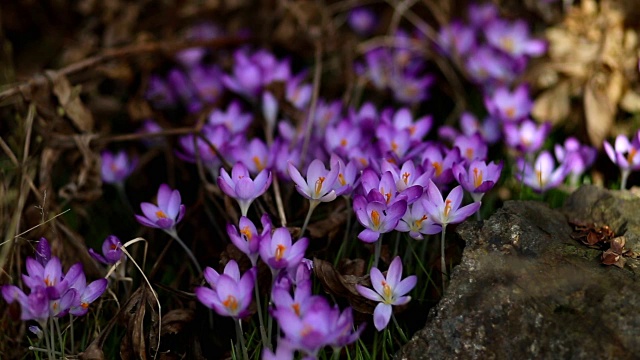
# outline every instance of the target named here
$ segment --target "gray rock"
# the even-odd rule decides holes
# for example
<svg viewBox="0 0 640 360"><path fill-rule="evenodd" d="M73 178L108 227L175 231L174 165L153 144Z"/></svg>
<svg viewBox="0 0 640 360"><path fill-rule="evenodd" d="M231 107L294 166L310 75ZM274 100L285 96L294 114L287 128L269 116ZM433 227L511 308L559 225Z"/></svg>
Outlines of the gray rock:
<svg viewBox="0 0 640 360"><path fill-rule="evenodd" d="M600 264L601 251L589 248L570 238L572 228L565 218L608 223L614 230L624 228L628 237L640 236L638 211L640 200L590 186L575 193L562 211L549 209L546 205L537 202L509 201L482 225L472 222L461 224L457 231L466 243L461 264L455 268L445 295L437 306L431 310L426 324L397 355L396 359L640 359L640 284L634 270L638 260L630 260L624 269Z"/></svg>

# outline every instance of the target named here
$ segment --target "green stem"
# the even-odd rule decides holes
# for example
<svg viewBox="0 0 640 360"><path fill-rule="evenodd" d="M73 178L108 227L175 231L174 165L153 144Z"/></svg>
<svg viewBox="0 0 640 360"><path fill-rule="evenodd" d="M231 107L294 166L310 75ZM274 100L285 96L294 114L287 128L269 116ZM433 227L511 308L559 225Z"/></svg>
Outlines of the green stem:
<svg viewBox="0 0 640 360"><path fill-rule="evenodd" d="M236 331L237 343L239 347L238 352L242 352L244 360L248 360L248 354L246 346L244 340L243 332L241 326L241 320L237 319L235 323Z"/></svg>
<svg viewBox="0 0 640 360"><path fill-rule="evenodd" d="M318 206L319 202L318 200L310 200L310 204L308 212L305 219L301 230L300 237L303 237L306 229L310 220L312 214L316 207Z"/></svg>
<svg viewBox="0 0 640 360"><path fill-rule="evenodd" d="M382 234L381 237L377 240L375 244L374 255L374 261L372 267L377 267L378 265L379 260L381 252L382 242Z"/></svg>
<svg viewBox="0 0 640 360"><path fill-rule="evenodd" d="M179 237L175 228L171 228L173 229L167 230L164 231L172 237L172 238L176 240L185 251L196 268L198 272L198 275L202 274L203 272L197 260L192 252L186 245Z"/></svg>
<svg viewBox="0 0 640 360"><path fill-rule="evenodd" d="M258 284L256 280L254 288L255 298L257 309L259 320L259 326L261 337L262 342L264 347L271 349L271 344L268 340L265 330L264 322L263 318L261 301L259 293Z"/></svg>
<svg viewBox="0 0 640 360"><path fill-rule="evenodd" d="M441 240L441 265L442 279L442 283L443 295L444 293L445 285L446 283L447 273L445 255L445 239L446 229L446 225L445 223L442 227Z"/></svg>
<svg viewBox="0 0 640 360"><path fill-rule="evenodd" d="M48 357L49 360L53 360L54 359L53 348L51 343L50 340L47 322L41 322L40 325L41 328L43 333L47 350L46 350ZM39 348L34 348L37 349Z"/></svg>
<svg viewBox="0 0 640 360"><path fill-rule="evenodd" d="M396 235L396 239L395 242L393 255L394 257L398 255L399 247L401 232L398 231Z"/></svg>
<svg viewBox="0 0 640 360"><path fill-rule="evenodd" d="M71 352L73 353L75 350L75 345L74 332L74 328L73 324L74 320L74 316L72 315L70 315L70 328L71 346Z"/></svg>
<svg viewBox="0 0 640 360"><path fill-rule="evenodd" d="M408 342L408 339L404 332L400 326L394 314L392 312L392 319L402 339L404 343Z"/></svg>
<svg viewBox="0 0 640 360"><path fill-rule="evenodd" d="M50 317L48 321L49 323L49 330L50 342L52 351L55 351L55 347L54 330L53 319L51 318ZM55 358L55 357L56 356L52 357Z"/></svg>
<svg viewBox="0 0 640 360"><path fill-rule="evenodd" d="M342 242L340 245L338 252L334 260L334 266L337 266L338 263L341 258L342 254L347 243L351 225L351 218L352 214L351 203L349 199L350 198L344 197L346 201L347 205L347 225L344 234Z"/></svg>
<svg viewBox="0 0 640 360"><path fill-rule="evenodd" d="M56 318L58 317L54 318L54 321L58 336L58 338L60 346L60 350L64 359L65 355L65 345L64 341L60 328L58 318Z"/></svg>
<svg viewBox="0 0 640 360"><path fill-rule="evenodd" d="M621 182L620 189L622 190L626 189L627 182L630 172L627 170L621 170Z"/></svg>

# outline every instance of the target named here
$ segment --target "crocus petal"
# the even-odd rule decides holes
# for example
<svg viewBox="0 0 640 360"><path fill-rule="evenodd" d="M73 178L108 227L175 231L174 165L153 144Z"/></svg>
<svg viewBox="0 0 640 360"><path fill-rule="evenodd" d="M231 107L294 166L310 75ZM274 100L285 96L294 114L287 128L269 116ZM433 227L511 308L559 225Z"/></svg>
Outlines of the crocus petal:
<svg viewBox="0 0 640 360"><path fill-rule="evenodd" d="M234 260L230 260L226 265L224 269L224 274L230 277L237 282L240 280L240 273L238 265L236 261Z"/></svg>
<svg viewBox="0 0 640 360"><path fill-rule="evenodd" d="M369 229L364 229L363 231L358 234L358 239L359 239L364 242L368 243L372 243L378 240L380 236L380 233Z"/></svg>
<svg viewBox="0 0 640 360"><path fill-rule="evenodd" d="M158 191L157 195L157 199L158 207L162 209L167 209L169 204L170 199L172 195L172 191L170 187L166 184L161 184Z"/></svg>
<svg viewBox="0 0 640 360"><path fill-rule="evenodd" d="M86 288L82 295L83 302L87 303L91 303L93 302L104 293L109 282L105 279L98 279L89 284Z"/></svg>
<svg viewBox="0 0 640 360"><path fill-rule="evenodd" d="M481 202L475 202L457 210L454 214L450 216L448 224L454 224L459 223L463 221L470 216L477 212L481 205Z"/></svg>
<svg viewBox="0 0 640 360"><path fill-rule="evenodd" d="M390 319L392 312L392 306L381 302L376 307L373 314L374 320L374 324L377 330L380 331L384 329L387 325Z"/></svg>
<svg viewBox="0 0 640 360"><path fill-rule="evenodd" d="M179 212L181 203L181 197L179 191L175 190L174 190L171 195L168 201L167 206L165 209L166 213L167 211L167 216L172 219L175 219Z"/></svg>
<svg viewBox="0 0 640 360"><path fill-rule="evenodd" d="M158 228L160 227L153 222L152 222L148 219L146 217L142 216L136 214L135 217L136 219L141 225L154 228Z"/></svg>
<svg viewBox="0 0 640 360"><path fill-rule="evenodd" d="M403 296L409 292L416 286L417 282L417 276L413 275L411 275L401 281L393 288L394 290L394 295L398 297L399 297Z"/></svg>
<svg viewBox="0 0 640 360"><path fill-rule="evenodd" d="M387 282L385 277L383 275L378 268L374 267L372 267L370 271L370 279L373 287L376 292L382 296L384 293L384 288L383 283Z"/></svg>
<svg viewBox="0 0 640 360"><path fill-rule="evenodd" d="M386 280L388 285L394 290L396 286L400 281L402 274L403 269L401 260L399 256L396 256L391 263L387 272Z"/></svg>
<svg viewBox="0 0 640 360"><path fill-rule="evenodd" d="M288 163L288 167L287 167L289 175L296 185L305 190L307 190L308 186L306 182L297 169L290 160Z"/></svg>
<svg viewBox="0 0 640 360"><path fill-rule="evenodd" d="M161 210L163 214L165 212L162 210L157 206L153 204L146 202L140 203L140 207L143 213L146 218L153 222L157 221L158 217L157 212L158 214Z"/></svg>

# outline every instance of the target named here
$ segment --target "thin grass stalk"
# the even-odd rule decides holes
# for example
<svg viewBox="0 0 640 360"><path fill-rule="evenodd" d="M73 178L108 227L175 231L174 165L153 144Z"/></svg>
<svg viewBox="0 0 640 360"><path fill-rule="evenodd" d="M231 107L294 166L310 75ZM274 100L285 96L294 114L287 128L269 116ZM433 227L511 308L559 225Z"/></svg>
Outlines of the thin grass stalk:
<svg viewBox="0 0 640 360"><path fill-rule="evenodd" d="M265 329L262 311L262 307L259 292L258 286L258 282L256 279L254 286L254 290L255 298L257 309L259 321L259 329L263 346L271 350L271 344L266 334Z"/></svg>
<svg viewBox="0 0 640 360"><path fill-rule="evenodd" d="M172 230L165 230L166 233L176 240L185 251L196 268L198 272L198 275L202 274L203 272L197 260L192 252L186 245L179 237L176 230L174 229L170 229Z"/></svg>
<svg viewBox="0 0 640 360"><path fill-rule="evenodd" d="M445 243L446 225L442 225L441 240L441 265L442 279L442 283L443 295L446 283L447 273L445 255Z"/></svg>
<svg viewBox="0 0 640 360"><path fill-rule="evenodd" d="M372 265L372 267L378 267L378 264L381 252L382 242L382 236L376 241L374 251L374 261Z"/></svg>
<svg viewBox="0 0 640 360"><path fill-rule="evenodd" d="M244 360L248 360L249 359L247 350L246 345L244 339L243 332L241 326L241 321L242 320L238 319L235 321L236 333L237 340L237 344L239 347L238 352L242 352Z"/></svg>
<svg viewBox="0 0 640 360"><path fill-rule="evenodd" d="M304 233L307 227L310 220L312 214L315 209L319 204L319 200L310 200L310 203L308 212L305 219L302 227L301 230L300 236L304 236Z"/></svg>
<svg viewBox="0 0 640 360"><path fill-rule="evenodd" d="M60 349L63 359L65 356L65 344L59 324L58 318L54 318L55 327L58 335L59 345L60 343Z"/></svg>

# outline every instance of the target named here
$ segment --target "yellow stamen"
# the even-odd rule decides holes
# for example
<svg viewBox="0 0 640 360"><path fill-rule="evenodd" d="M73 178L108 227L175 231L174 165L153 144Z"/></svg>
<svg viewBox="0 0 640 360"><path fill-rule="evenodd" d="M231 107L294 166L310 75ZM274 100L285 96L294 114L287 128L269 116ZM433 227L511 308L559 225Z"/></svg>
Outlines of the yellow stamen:
<svg viewBox="0 0 640 360"><path fill-rule="evenodd" d="M161 218L165 219L163 218L168 218L168 216L161 210L157 210L155 214L159 219Z"/></svg>
<svg viewBox="0 0 640 360"><path fill-rule="evenodd" d="M514 107L507 107L509 108L505 109L505 112L508 118L514 118L515 116L516 111Z"/></svg>
<svg viewBox="0 0 640 360"><path fill-rule="evenodd" d="M408 186L408 181L411 174L407 172L405 172L404 174L403 172L402 178L406 186L407 184Z"/></svg>
<svg viewBox="0 0 640 360"><path fill-rule="evenodd" d="M343 174L340 173L338 176L338 179L341 186L345 186L346 185L346 181Z"/></svg>
<svg viewBox="0 0 640 360"><path fill-rule="evenodd" d="M428 219L427 215L423 215L422 218L419 219L415 221L415 225L417 229L421 228L422 222Z"/></svg>
<svg viewBox="0 0 640 360"><path fill-rule="evenodd" d="M474 177L474 186L477 188L482 184L483 180L483 173L476 168L473 169Z"/></svg>
<svg viewBox="0 0 640 360"><path fill-rule="evenodd" d="M366 158L361 157L359 158L358 159L358 160L362 165L366 167L367 165L368 167L368 162Z"/></svg>
<svg viewBox="0 0 640 360"><path fill-rule="evenodd" d="M304 337L308 335L313 332L313 328L310 326L306 324L305 324L303 328L300 333L302 337Z"/></svg>
<svg viewBox="0 0 640 360"><path fill-rule="evenodd" d="M377 210L372 210L371 213L371 219L373 224L375 228L379 227L380 223L380 215Z"/></svg>
<svg viewBox="0 0 640 360"><path fill-rule="evenodd" d="M44 279L44 282L47 287L48 286L52 286L53 284L48 276Z"/></svg>
<svg viewBox="0 0 640 360"><path fill-rule="evenodd" d="M473 158L474 153L472 148L467 148L466 151L466 155L467 159L472 160Z"/></svg>
<svg viewBox="0 0 640 360"><path fill-rule="evenodd" d="M325 180L325 177L319 177L315 184L315 195L318 196L319 196L322 190L322 185Z"/></svg>
<svg viewBox="0 0 640 360"><path fill-rule="evenodd" d="M57 311L59 304L56 302L54 302L52 306L54 311Z"/></svg>
<svg viewBox="0 0 640 360"><path fill-rule="evenodd" d="M439 162L433 162L432 165L433 166L435 170L435 174L436 176L440 176L441 175L443 171L443 167L441 163Z"/></svg>
<svg viewBox="0 0 640 360"><path fill-rule="evenodd" d="M391 142L391 147L392 151L397 152L398 148L398 144L394 141Z"/></svg>
<svg viewBox="0 0 640 360"><path fill-rule="evenodd" d="M451 210L451 200L446 200L445 203L444 216L447 217L448 217Z"/></svg>
<svg viewBox="0 0 640 360"><path fill-rule="evenodd" d="M239 232L247 238L247 240L251 240L252 238L252 234L248 226L244 226Z"/></svg>
<svg viewBox="0 0 640 360"><path fill-rule="evenodd" d="M275 252L275 259L276 261L280 261L283 257L287 247L285 245L281 244L280 244L276 246L278 247L277 248Z"/></svg>
<svg viewBox="0 0 640 360"><path fill-rule="evenodd" d="M391 288L390 287L387 282L383 280L382 282L383 290L383 295L386 301L387 300L391 300L392 292Z"/></svg>
<svg viewBox="0 0 640 360"><path fill-rule="evenodd" d="M227 299L224 302L223 300L223 305L229 310L233 313L234 313L237 311L238 307L238 302L236 298L232 295L228 295Z"/></svg>
<svg viewBox="0 0 640 360"><path fill-rule="evenodd" d="M513 52L515 44L512 38L505 36L507 37L503 37L500 42L501 42L502 47L508 52Z"/></svg>
<svg viewBox="0 0 640 360"><path fill-rule="evenodd" d="M412 125L408 127L409 132L412 137L415 133L416 129L415 125Z"/></svg>
<svg viewBox="0 0 640 360"><path fill-rule="evenodd" d="M340 144L342 147L346 147L348 143L346 139L344 137L342 140L341 138Z"/></svg>
<svg viewBox="0 0 640 360"><path fill-rule="evenodd" d="M544 187L544 182L542 176L542 172L541 170L537 170L535 171L536 173L539 185L541 189Z"/></svg>
<svg viewBox="0 0 640 360"><path fill-rule="evenodd" d="M261 161L259 157L258 156L254 156L252 159L256 167L258 172L263 170L264 168L264 166Z"/></svg>
<svg viewBox="0 0 640 360"><path fill-rule="evenodd" d="M627 161L630 165L633 161L633 157L634 158L638 151L638 150L632 147L629 151L627 157Z"/></svg>

